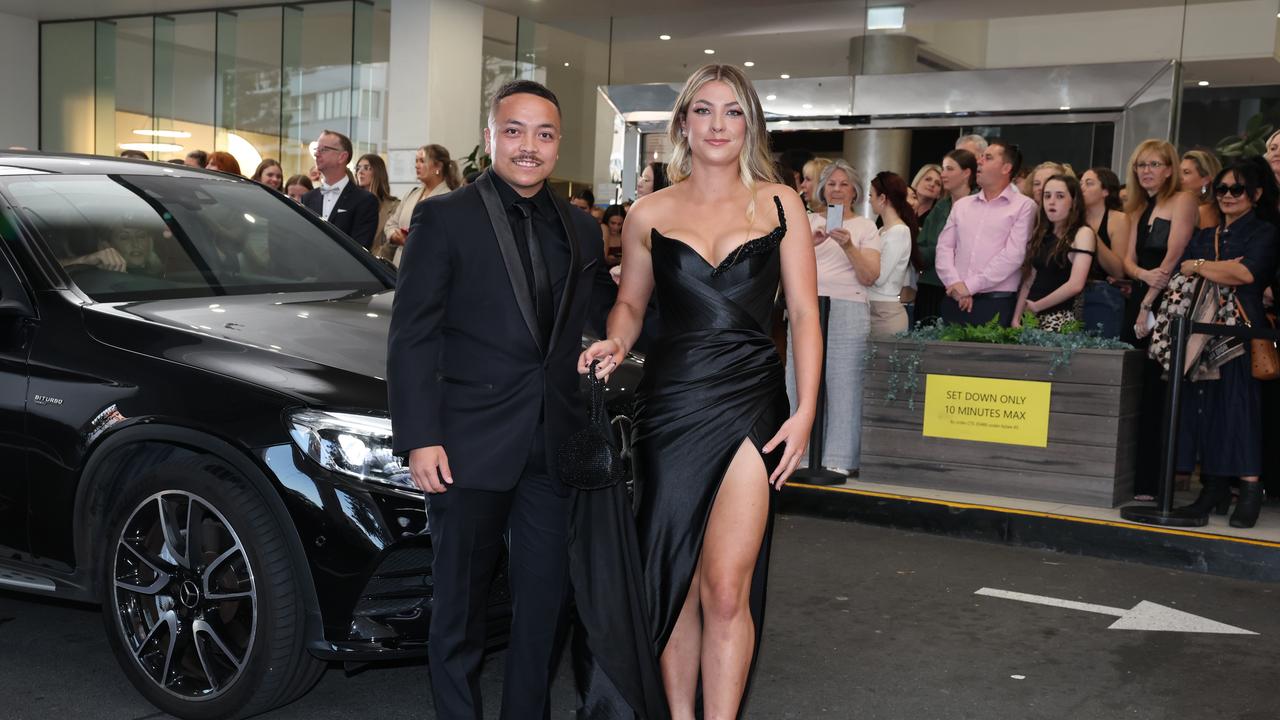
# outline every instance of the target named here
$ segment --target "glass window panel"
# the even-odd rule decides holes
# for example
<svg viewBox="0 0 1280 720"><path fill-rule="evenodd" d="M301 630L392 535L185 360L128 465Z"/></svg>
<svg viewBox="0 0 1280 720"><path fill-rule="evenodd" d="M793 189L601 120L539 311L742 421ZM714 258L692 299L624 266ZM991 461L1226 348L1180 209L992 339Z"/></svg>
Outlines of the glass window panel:
<svg viewBox="0 0 1280 720"><path fill-rule="evenodd" d="M93 153L95 148L94 113L95 96L94 49L95 24L91 21L66 23L46 23L41 26L41 89L40 146L43 151Z"/></svg>
<svg viewBox="0 0 1280 720"><path fill-rule="evenodd" d="M372 101L386 90L390 45L390 27L391 17L389 0L381 0L373 4L358 2L354 4L354 21L353 72L351 96L353 123L353 139L356 157L369 152L385 155L387 150L387 127L385 118Z"/></svg>
<svg viewBox="0 0 1280 720"><path fill-rule="evenodd" d="M155 126L158 131L177 134L164 140L181 147L175 150L157 153L156 160L183 158L193 150L212 151L215 147L215 98L217 94L215 64L217 24L214 13L190 13L155 18L155 93L154 104Z"/></svg>
<svg viewBox="0 0 1280 720"><path fill-rule="evenodd" d="M286 9L284 69L285 87L284 100L287 122L282 139L286 173L304 172L314 164L309 148L323 130L331 129L351 136L354 120L351 116L349 96L352 91L355 3L346 1L310 3L296 6L296 10ZM333 98L346 95L346 107Z"/></svg>
<svg viewBox="0 0 1280 720"><path fill-rule="evenodd" d="M153 41L154 23L151 18L129 18L99 24L99 53L98 154L117 155L124 149L136 149L147 153L150 158L157 159L157 151L171 142L154 136L153 109ZM109 81L104 78L104 68L109 68L112 75ZM112 57L102 58L105 47ZM105 98L110 96L113 108Z"/></svg>
<svg viewBox="0 0 1280 720"><path fill-rule="evenodd" d="M281 7L223 11L217 14L217 108L216 149L228 152L235 156L244 175L251 175L261 159L280 156L282 19Z"/></svg>

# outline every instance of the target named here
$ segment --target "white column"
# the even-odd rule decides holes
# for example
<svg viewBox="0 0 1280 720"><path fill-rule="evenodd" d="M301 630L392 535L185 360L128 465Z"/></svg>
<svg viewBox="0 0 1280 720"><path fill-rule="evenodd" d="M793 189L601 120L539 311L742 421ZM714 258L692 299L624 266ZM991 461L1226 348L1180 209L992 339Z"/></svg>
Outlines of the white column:
<svg viewBox="0 0 1280 720"><path fill-rule="evenodd" d="M15 147L37 149L39 108L38 95L38 46L39 28L36 20L0 13L0 98L5 98L0 104L0 149Z"/></svg>
<svg viewBox="0 0 1280 720"><path fill-rule="evenodd" d="M464 0L392 0L387 108L389 169L394 192L401 195L416 183L413 171L413 154L419 146L432 143L444 145L456 161L465 158L482 139L484 119L480 117L483 28L483 7Z"/></svg>

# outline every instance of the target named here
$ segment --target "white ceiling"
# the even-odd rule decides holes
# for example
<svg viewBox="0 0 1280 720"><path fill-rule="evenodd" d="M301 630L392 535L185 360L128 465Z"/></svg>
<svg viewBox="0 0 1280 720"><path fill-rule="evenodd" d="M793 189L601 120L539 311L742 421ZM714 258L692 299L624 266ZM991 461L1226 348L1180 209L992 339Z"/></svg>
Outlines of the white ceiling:
<svg viewBox="0 0 1280 720"><path fill-rule="evenodd" d="M604 43L613 42L613 82L651 82L683 77L704 62L757 63L748 73L755 79L776 78L781 72L804 78L846 74L849 38L862 34L867 0L478 0L476 4L534 20ZM1069 3L1043 0L907 0L907 28L924 24L1069 12L1074 13L1121 9L1170 8L1181 4L1176 0L1073 0ZM230 8L256 4L254 0L0 0L0 12L43 20L139 15ZM1277 82L1277 64L1270 60L1188 64L1184 75L1188 83L1208 78L1214 85ZM578 51L561 46L540 48L538 62L559 64L580 58L556 55ZM892 4L896 0L869 0L872 5ZM1197 5L1231 0L1191 0ZM656 39L664 33L674 36L670 42ZM379 7L388 7L391 0L377 0ZM713 57L702 53L705 48L717 50Z"/></svg>

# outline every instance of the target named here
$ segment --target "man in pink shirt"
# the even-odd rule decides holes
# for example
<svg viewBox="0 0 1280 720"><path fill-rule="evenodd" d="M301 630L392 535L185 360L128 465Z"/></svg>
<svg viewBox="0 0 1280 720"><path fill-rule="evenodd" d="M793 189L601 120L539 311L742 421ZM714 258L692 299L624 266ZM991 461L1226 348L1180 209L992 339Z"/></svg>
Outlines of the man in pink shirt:
<svg viewBox="0 0 1280 720"><path fill-rule="evenodd" d="M982 192L956 201L937 243L936 269L947 293L941 308L943 321L950 324L983 324L998 315L1000 324L1008 327L1012 320L1027 244L1036 221L1037 205L1033 200L1019 193L1010 183L1023 162L1018 146L993 139L978 160L977 182Z"/></svg>

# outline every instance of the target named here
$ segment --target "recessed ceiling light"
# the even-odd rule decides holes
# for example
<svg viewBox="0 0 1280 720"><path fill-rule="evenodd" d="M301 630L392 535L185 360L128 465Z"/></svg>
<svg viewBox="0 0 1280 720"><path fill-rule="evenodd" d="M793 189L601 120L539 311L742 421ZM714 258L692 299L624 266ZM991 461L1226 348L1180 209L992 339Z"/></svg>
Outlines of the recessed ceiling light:
<svg viewBox="0 0 1280 720"><path fill-rule="evenodd" d="M1060 106L1059 110L1062 111L1068 111L1072 108L1068 105L1063 105L1065 106Z"/></svg>
<svg viewBox="0 0 1280 720"><path fill-rule="evenodd" d="M779 75L780 79L790 79L791 76L788 74L783 74Z"/></svg>
<svg viewBox="0 0 1280 720"><path fill-rule="evenodd" d="M191 133L186 131L166 130L137 129L132 131L135 135L154 137L175 138L191 138Z"/></svg>
<svg viewBox="0 0 1280 720"><path fill-rule="evenodd" d="M1210 82L1206 80L1202 80L1198 82L1198 86L1204 87L1209 86Z"/></svg>
<svg viewBox="0 0 1280 720"><path fill-rule="evenodd" d="M786 125L786 124L790 124L790 120L788 119L784 119L779 121L779 124Z"/></svg>
<svg viewBox="0 0 1280 720"><path fill-rule="evenodd" d="M887 7L872 7L867 9L867 30L883 30L902 29L905 24L905 6L889 6Z"/></svg>
<svg viewBox="0 0 1280 720"><path fill-rule="evenodd" d="M704 53L708 55L712 55L716 54L714 49L711 49L707 48L709 49L704 49Z"/></svg>
<svg viewBox="0 0 1280 720"><path fill-rule="evenodd" d="M170 143L128 142L130 143L121 143L117 146L123 150L135 150L143 152L178 152L182 150L183 146L178 144Z"/></svg>
<svg viewBox="0 0 1280 720"><path fill-rule="evenodd" d="M802 106L803 109L812 109L813 105L809 103L804 103Z"/></svg>
<svg viewBox="0 0 1280 720"><path fill-rule="evenodd" d="M564 65L565 68L570 67L570 63L569 62L565 62Z"/></svg>
<svg viewBox="0 0 1280 720"><path fill-rule="evenodd" d="M659 36L660 41L661 40L666 41L671 39L671 35L663 34Z"/></svg>
<svg viewBox="0 0 1280 720"><path fill-rule="evenodd" d="M767 95L765 99L768 101L773 101L777 99L777 96L773 94L769 94L771 95Z"/></svg>
<svg viewBox="0 0 1280 720"><path fill-rule="evenodd" d="M749 68L755 66L755 63L752 61L744 61L744 66Z"/></svg>

